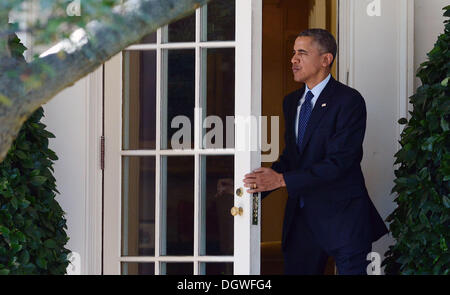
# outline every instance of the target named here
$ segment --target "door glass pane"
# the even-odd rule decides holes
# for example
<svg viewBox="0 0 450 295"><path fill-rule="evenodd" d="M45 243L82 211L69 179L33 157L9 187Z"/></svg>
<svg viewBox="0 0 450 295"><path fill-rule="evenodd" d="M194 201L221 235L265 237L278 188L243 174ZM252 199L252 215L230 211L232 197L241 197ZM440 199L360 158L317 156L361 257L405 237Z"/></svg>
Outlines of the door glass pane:
<svg viewBox="0 0 450 295"><path fill-rule="evenodd" d="M207 4L207 41L231 41L235 40L235 0L216 0Z"/></svg>
<svg viewBox="0 0 450 295"><path fill-rule="evenodd" d="M155 256L155 157L150 156L140 157L129 157L127 156L122 158L122 252L122 256Z"/></svg>
<svg viewBox="0 0 450 295"><path fill-rule="evenodd" d="M149 51L124 51L123 56L123 101L122 114L123 118L122 122L123 126L123 150L134 149L155 149L156 119L156 51L151 50Z"/></svg>
<svg viewBox="0 0 450 295"><path fill-rule="evenodd" d="M234 235L234 217L230 214L230 210L233 206L234 202L234 156L201 156L202 178L202 208L203 208L201 221L202 233L200 247L200 255L233 255Z"/></svg>
<svg viewBox="0 0 450 295"><path fill-rule="evenodd" d="M161 159L161 168L162 182L161 186L162 196L162 214L161 222L162 226L161 249L161 255L193 255L194 235L194 157L190 156L170 156L172 157L163 156Z"/></svg>
<svg viewBox="0 0 450 295"><path fill-rule="evenodd" d="M200 274L203 275L233 275L233 263L217 263L213 262L215 263L201 263L200 266Z"/></svg>
<svg viewBox="0 0 450 295"><path fill-rule="evenodd" d="M157 39L157 35L156 31L154 32L149 34L143 37L139 42L141 44L155 44Z"/></svg>
<svg viewBox="0 0 450 295"><path fill-rule="evenodd" d="M202 109L204 118L203 123L205 128L202 129L204 134L203 139L203 148L234 148L234 128L233 119L235 111L235 48L216 48L214 49L204 49L206 60L206 75L203 75L203 84L207 88L203 90L205 99L204 98ZM219 122L216 121L220 118ZM205 115L207 116L205 121Z"/></svg>
<svg viewBox="0 0 450 295"><path fill-rule="evenodd" d="M154 275L154 263L146 263L126 262L122 262L121 265L121 274L124 275Z"/></svg>
<svg viewBox="0 0 450 295"><path fill-rule="evenodd" d="M168 42L195 42L195 18L196 20L195 13L184 18L172 23L168 27Z"/></svg>
<svg viewBox="0 0 450 295"><path fill-rule="evenodd" d="M162 276L163 275L193 275L193 263L161 263L161 268L160 268Z"/></svg>
<svg viewBox="0 0 450 295"><path fill-rule="evenodd" d="M162 118L163 122L162 142L161 144L163 149L184 148L194 148L194 118L195 96L195 50L191 49L184 49L182 50L170 50L166 51L167 55L167 84L165 88L167 95L167 100L163 100ZM172 147L172 140L176 141L176 146Z"/></svg>

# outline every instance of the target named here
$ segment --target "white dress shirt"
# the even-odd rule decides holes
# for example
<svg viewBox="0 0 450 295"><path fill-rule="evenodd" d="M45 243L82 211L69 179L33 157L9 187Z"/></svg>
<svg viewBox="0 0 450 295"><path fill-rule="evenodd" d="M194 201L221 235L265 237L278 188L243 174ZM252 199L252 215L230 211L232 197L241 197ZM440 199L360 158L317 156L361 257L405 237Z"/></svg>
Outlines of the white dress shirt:
<svg viewBox="0 0 450 295"><path fill-rule="evenodd" d="M301 106L305 100L305 97L309 90L310 91L312 92L314 96L311 100L312 105L312 109L314 109L315 104L317 100L324 88L325 88L331 77L330 73L325 79L318 84L312 89L310 90L306 84L305 82L305 90L299 104L298 104L296 117L295 124L295 130L296 140L298 140L298 126L299 116L301 108Z"/></svg>

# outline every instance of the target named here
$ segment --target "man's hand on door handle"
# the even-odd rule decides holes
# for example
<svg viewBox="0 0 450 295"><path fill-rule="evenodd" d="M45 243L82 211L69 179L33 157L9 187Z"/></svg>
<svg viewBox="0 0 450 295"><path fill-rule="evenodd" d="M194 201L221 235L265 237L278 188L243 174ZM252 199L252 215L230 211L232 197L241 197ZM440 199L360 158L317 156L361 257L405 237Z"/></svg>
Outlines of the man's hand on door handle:
<svg viewBox="0 0 450 295"><path fill-rule="evenodd" d="M254 193L272 190L282 187L286 186L283 175L282 173L278 173L270 168L261 167L256 169L251 173L246 174L243 180L244 186L250 188L246 191L249 193Z"/></svg>

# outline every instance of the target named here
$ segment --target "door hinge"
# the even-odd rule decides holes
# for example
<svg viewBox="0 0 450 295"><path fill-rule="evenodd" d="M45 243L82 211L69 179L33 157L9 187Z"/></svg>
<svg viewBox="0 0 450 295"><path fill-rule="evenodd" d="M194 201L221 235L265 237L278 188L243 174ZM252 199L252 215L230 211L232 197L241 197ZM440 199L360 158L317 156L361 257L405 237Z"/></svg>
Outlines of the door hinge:
<svg viewBox="0 0 450 295"><path fill-rule="evenodd" d="M104 158L105 150L105 137L103 136L101 136L101 141L100 145L101 143L100 149L101 147L100 154L101 152L100 156L100 160L101 170L104 170L105 163L104 165L105 157Z"/></svg>

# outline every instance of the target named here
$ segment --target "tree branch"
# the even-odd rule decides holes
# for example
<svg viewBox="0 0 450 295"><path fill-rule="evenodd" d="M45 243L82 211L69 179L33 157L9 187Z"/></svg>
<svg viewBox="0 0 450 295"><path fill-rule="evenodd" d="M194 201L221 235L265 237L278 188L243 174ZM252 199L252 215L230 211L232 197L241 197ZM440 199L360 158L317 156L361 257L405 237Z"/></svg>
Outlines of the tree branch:
<svg viewBox="0 0 450 295"><path fill-rule="evenodd" d="M123 5L116 7L111 15L103 22L91 21L86 28L86 39L81 39L62 50L38 59L28 64L19 65L15 70L15 75L6 75L0 72L0 162L4 159L13 141L17 135L23 123L34 111L53 97L59 92L93 71L99 66L128 46L138 41L144 36L154 31L159 27L189 14L202 5L206 4L210 0L129 0ZM10 104L1 103L1 97L11 100Z"/></svg>

